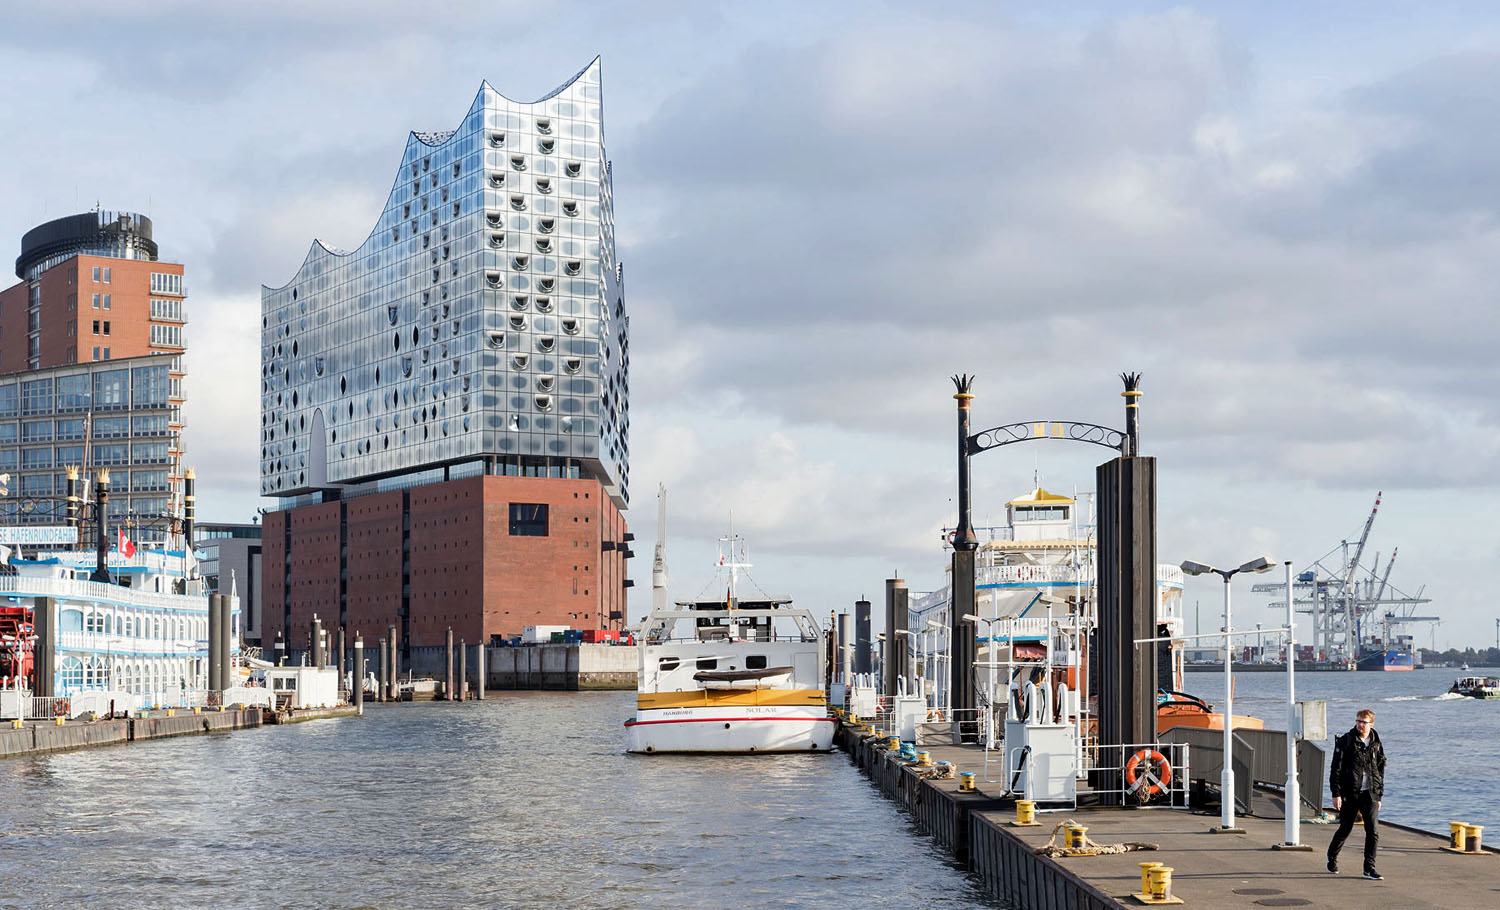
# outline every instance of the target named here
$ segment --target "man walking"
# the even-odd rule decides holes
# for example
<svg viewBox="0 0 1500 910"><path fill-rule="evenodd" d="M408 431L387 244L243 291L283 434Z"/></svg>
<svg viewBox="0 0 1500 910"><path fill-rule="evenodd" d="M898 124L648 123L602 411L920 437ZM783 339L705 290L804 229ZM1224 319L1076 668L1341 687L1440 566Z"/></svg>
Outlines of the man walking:
<svg viewBox="0 0 1500 910"><path fill-rule="evenodd" d="M1374 727L1375 713L1368 708L1357 712L1355 726L1348 732L1336 738L1331 765L1330 786L1334 807L1339 816L1339 825L1328 848L1328 871L1338 874L1338 854L1353 829L1357 815L1363 817L1365 833L1363 878L1380 881L1383 877L1376 870L1375 861L1379 838L1377 823L1383 792L1385 757L1380 738Z"/></svg>

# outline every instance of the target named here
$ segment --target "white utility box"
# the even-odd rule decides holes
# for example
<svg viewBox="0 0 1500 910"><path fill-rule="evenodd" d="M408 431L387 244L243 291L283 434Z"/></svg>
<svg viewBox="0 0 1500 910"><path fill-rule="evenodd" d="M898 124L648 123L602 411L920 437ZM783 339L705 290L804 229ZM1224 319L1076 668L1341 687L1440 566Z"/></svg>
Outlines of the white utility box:
<svg viewBox="0 0 1500 910"><path fill-rule="evenodd" d="M850 688L849 703L849 710L857 718L863 720L874 719L878 711L878 702L877 693L874 687L857 685Z"/></svg>
<svg viewBox="0 0 1500 910"><path fill-rule="evenodd" d="M927 706L923 697L914 696L898 696L892 700L892 730L902 741L915 742L917 738L917 725L927 721Z"/></svg>
<svg viewBox="0 0 1500 910"><path fill-rule="evenodd" d="M1077 784L1077 730L1072 724L1026 724L1008 720L1005 726L1004 750L1007 787L1017 795L1040 804L1076 804Z"/></svg>

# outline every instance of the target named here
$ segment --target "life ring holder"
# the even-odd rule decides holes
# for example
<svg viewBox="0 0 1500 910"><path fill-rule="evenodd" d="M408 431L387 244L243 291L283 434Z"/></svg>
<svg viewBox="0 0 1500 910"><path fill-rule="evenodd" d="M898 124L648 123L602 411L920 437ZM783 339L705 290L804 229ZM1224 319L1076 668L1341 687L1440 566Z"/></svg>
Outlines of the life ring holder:
<svg viewBox="0 0 1500 910"><path fill-rule="evenodd" d="M1127 793L1136 795L1142 802L1161 793L1170 785L1173 775L1172 768L1166 756L1158 750L1146 748L1134 753L1127 762L1124 768L1124 777ZM1148 763L1145 769L1141 768L1142 763Z"/></svg>

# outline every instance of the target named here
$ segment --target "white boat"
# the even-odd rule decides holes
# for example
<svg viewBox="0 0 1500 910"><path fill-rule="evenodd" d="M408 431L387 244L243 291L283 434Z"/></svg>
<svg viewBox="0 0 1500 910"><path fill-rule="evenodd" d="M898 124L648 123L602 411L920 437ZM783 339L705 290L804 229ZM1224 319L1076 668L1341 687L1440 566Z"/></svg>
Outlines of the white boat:
<svg viewBox="0 0 1500 910"><path fill-rule="evenodd" d="M831 751L835 727L823 686L825 661L822 630L810 611L793 607L791 599L769 596L741 597L738 591L739 573L746 568L741 540L732 534L722 539L718 566L728 577L726 592L715 599L664 604L665 569L659 541L656 580L659 594L638 635L639 663L637 711L626 724L629 753L761 753Z"/></svg>
<svg viewBox="0 0 1500 910"><path fill-rule="evenodd" d="M1467 676L1458 678L1450 688L1449 693L1480 699L1500 699L1500 677Z"/></svg>

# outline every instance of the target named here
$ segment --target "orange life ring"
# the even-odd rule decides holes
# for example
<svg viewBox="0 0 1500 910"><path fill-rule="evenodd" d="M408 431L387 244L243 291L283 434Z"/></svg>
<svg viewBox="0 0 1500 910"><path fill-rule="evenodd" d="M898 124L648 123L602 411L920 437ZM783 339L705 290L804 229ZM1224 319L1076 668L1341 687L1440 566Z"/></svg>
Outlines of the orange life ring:
<svg viewBox="0 0 1500 910"><path fill-rule="evenodd" d="M1125 765L1124 774L1126 785L1132 792L1144 785L1146 797L1154 796L1162 792L1164 788L1170 784L1172 779L1172 769L1168 760L1161 752L1150 749L1142 749L1133 755ZM1141 783L1137 785L1138 769L1142 762L1151 762L1154 767L1158 769L1155 775L1156 782L1151 782L1149 778L1141 777Z"/></svg>

